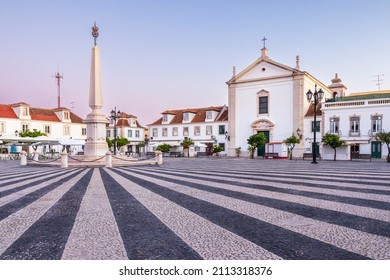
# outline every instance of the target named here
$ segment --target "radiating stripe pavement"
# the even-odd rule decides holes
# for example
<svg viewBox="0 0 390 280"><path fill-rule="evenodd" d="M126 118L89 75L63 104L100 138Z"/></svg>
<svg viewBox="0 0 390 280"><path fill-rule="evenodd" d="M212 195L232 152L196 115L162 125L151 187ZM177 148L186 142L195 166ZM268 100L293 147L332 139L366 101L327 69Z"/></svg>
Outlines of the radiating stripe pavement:
<svg viewBox="0 0 390 280"><path fill-rule="evenodd" d="M89 168L67 169L12 166L0 162L0 259L163 259L361 259L390 259L390 166L383 162L373 163L322 162L315 166L306 161L230 159L167 159L163 166L146 166L111 168Z"/></svg>

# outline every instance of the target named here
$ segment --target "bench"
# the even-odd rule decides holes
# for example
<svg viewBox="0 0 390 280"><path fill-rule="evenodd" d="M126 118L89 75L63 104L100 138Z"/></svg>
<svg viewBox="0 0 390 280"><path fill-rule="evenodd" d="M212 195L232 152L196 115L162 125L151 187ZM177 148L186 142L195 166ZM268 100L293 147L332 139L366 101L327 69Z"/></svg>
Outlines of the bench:
<svg viewBox="0 0 390 280"><path fill-rule="evenodd" d="M205 152L197 152L196 157L200 157L204 156L208 157L209 155Z"/></svg>
<svg viewBox="0 0 390 280"><path fill-rule="evenodd" d="M372 157L371 154L351 154L351 162L353 158L354 159L370 159L368 160L372 161Z"/></svg>
<svg viewBox="0 0 390 280"><path fill-rule="evenodd" d="M267 158L265 159L272 158L278 158L279 156L279 154L277 153L265 153L263 156L263 158Z"/></svg>
<svg viewBox="0 0 390 280"><path fill-rule="evenodd" d="M304 153L302 157L303 161L305 158L313 158L313 154L311 153ZM316 158L322 159L321 158L320 154L317 154Z"/></svg>
<svg viewBox="0 0 390 280"><path fill-rule="evenodd" d="M182 155L182 153L180 152L169 152L169 156L172 157L181 157Z"/></svg>

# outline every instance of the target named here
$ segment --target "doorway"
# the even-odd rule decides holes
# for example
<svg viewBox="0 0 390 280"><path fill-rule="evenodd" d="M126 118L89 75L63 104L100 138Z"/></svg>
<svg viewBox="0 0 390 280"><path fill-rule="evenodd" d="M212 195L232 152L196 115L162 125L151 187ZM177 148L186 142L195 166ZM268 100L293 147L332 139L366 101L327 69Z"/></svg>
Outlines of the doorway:
<svg viewBox="0 0 390 280"><path fill-rule="evenodd" d="M374 158L381 158L381 146L382 146L381 142L377 141L373 141L372 143L371 141L371 157Z"/></svg>
<svg viewBox="0 0 390 280"><path fill-rule="evenodd" d="M263 157L265 153L265 145L262 145L257 148L257 156L259 157ZM263 133L265 135L266 139L266 143L269 143L269 131L259 131L256 133Z"/></svg>

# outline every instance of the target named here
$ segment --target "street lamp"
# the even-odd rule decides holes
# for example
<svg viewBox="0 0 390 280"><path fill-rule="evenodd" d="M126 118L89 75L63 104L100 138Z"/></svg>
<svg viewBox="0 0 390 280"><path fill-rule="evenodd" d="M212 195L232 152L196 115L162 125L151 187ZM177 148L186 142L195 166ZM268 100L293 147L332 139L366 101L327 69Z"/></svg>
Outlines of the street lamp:
<svg viewBox="0 0 390 280"><path fill-rule="evenodd" d="M312 163L315 164L317 164L316 157L317 152L316 149L316 143L317 145L316 138L316 128L317 106L318 102L319 102L322 100L324 93L320 88L318 92L317 90L317 85L315 85L315 90L313 94L310 89L306 94L309 104L314 96L314 122L313 127L314 125L314 134L312 147L313 159Z"/></svg>
<svg viewBox="0 0 390 280"><path fill-rule="evenodd" d="M118 109L118 111L116 111L116 107L115 106L114 110L112 110L110 114L111 114L111 118L114 122L114 155L116 155L116 146L117 130L116 125L117 121L117 117L118 119L121 113Z"/></svg>

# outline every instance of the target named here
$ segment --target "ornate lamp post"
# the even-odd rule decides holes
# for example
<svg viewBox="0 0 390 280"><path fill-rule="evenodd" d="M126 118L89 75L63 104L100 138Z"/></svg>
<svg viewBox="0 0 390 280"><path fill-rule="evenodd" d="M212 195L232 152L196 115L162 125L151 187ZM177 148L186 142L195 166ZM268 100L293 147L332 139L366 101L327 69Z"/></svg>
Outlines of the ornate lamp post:
<svg viewBox="0 0 390 280"><path fill-rule="evenodd" d="M320 88L318 92L317 90L317 85L315 85L315 89L314 93L310 92L312 91L310 90L306 93L309 104L314 96L314 125L313 123L314 129L314 134L312 148L313 159L312 163L315 164L317 164L316 158L317 150L316 143L317 145L316 138L316 127L317 108L317 104L322 100L324 93Z"/></svg>
<svg viewBox="0 0 390 280"><path fill-rule="evenodd" d="M118 119L121 113L118 109L118 111L116 111L116 107L115 106L114 110L112 110L110 114L111 114L111 118L114 122L114 155L116 155L116 145L117 131L117 127L116 122L117 124L117 117Z"/></svg>

